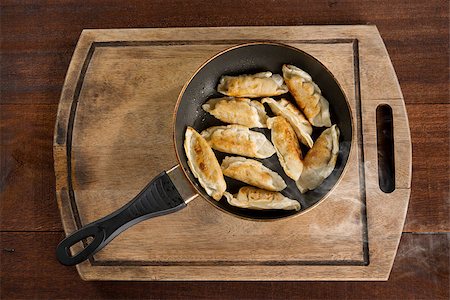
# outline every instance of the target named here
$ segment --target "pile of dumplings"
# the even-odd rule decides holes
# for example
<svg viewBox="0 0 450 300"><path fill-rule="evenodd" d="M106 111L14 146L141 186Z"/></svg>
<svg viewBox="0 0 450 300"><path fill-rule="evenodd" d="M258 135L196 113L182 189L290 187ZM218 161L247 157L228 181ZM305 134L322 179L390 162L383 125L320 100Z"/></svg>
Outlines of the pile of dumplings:
<svg viewBox="0 0 450 300"><path fill-rule="evenodd" d="M221 76L217 91L228 97L209 99L201 108L216 118L231 125L223 126L213 126L199 133L189 126L186 131L184 145L190 169L208 195L218 201L224 197L230 205L243 208L260 210L267 209L300 210L300 203L296 200L290 199L279 193L288 186L280 175L253 158L264 159L276 154L286 175L294 180L300 192L305 193L318 187L334 170L339 150L339 128L331 124L329 104L309 74L294 65L283 65L282 70L283 76L269 72L264 72L251 75ZM226 191L225 176L238 180L249 185L242 187L235 196ZM235 155L225 157L220 165L212 149ZM327 127L315 141L311 138L313 127ZM294 97L296 105L283 98L276 100L270 97L283 95L289 92ZM252 128L267 128L271 130L271 141L262 133L250 129ZM267 104L275 115L272 119L268 117L263 103ZM300 147L300 142L310 148L304 157ZM260 102L249 98L262 98Z"/></svg>

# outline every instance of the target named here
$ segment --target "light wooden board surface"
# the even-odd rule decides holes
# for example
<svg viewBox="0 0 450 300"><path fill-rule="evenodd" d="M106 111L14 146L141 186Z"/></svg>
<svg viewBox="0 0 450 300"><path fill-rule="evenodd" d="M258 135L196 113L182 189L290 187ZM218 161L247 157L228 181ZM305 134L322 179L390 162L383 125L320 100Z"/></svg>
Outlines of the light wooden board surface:
<svg viewBox="0 0 450 300"><path fill-rule="evenodd" d="M321 204L301 216L273 222L257 222L240 219L221 212L201 198L196 199L180 212L140 223L120 235L90 261L77 266L83 279L93 280L384 280L388 278L402 230L409 198L411 175L411 147L408 122L402 96L395 73L381 38L375 26L305 26L301 27L269 27L91 30L83 31L72 59L61 96L55 135L54 151L57 182L57 196L66 233L108 214L126 203L155 175L177 164L172 143L171 125L173 109L181 87L203 61L227 47L248 41L274 40L286 43L312 54L332 72L343 88L352 111L354 133L349 160L340 182ZM396 190L389 194L382 193L378 185L378 172L375 111L377 106L385 102L393 108L396 170ZM68 178L68 161L71 169L70 184Z"/></svg>

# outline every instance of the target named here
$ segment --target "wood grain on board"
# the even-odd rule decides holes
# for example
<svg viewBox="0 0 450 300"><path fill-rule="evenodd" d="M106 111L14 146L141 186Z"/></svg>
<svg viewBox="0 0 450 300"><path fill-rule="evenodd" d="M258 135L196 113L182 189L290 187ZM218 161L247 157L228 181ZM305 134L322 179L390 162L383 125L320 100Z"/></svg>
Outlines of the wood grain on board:
<svg viewBox="0 0 450 300"><path fill-rule="evenodd" d="M448 126L448 105L432 105L448 103L448 66L449 24L448 1L439 0L425 1L309 1L306 9L301 1L255 2L230 1L218 9L216 2L192 1L133 1L110 3L106 7L103 1L78 2L16 1L0 2L0 29L1 69L0 102L20 105L0 105L1 127L1 171L0 194L0 209L2 238L8 235L8 243L2 243L1 249L13 245L19 249L6 264L3 251L0 271L2 280L0 294L6 298L165 298L288 298L397 298L448 299L448 251L441 247L443 241L440 235L404 235L402 240L389 282L352 283L308 282L261 283L219 282L147 282L82 282L74 268L60 267L53 256L54 248L63 234L26 233L30 237L24 238L22 233L6 231L61 230L54 193L54 175L49 173L53 162L51 153L31 150L34 145L45 143L50 146L54 123L38 121L49 115L55 118L56 106L51 107L51 112L39 110L39 103L58 103L67 68L82 29L89 28L160 27L256 25L345 24L376 24L382 36L396 71L408 110L413 146L413 173L412 190L405 231L450 231L450 225L445 213L448 208L448 181L441 163L448 163L448 134L444 132ZM11 157L16 153L28 158L18 163ZM8 126L16 117L24 121L20 126ZM17 136L13 143L5 140L4 135ZM436 149L428 140L442 144ZM34 192L33 187L40 189L39 193ZM43 252L45 260L40 260Z"/></svg>
<svg viewBox="0 0 450 300"><path fill-rule="evenodd" d="M49 231L62 230L61 223L55 198L55 188L52 149L52 141L57 110L57 105L37 105L22 106L19 110L17 105L0 105L1 148L2 158L1 162L2 168L1 181L2 185L0 207L0 215L9 217L0 219L0 229L4 231ZM448 190L448 180L445 169L445 163L449 163L448 156L450 143L448 134L449 118L447 112L450 108L448 104L436 104L430 105L412 104L407 106L408 116L410 125L413 151L413 170L411 196L404 231L411 232L450 231L450 221L448 217ZM435 144L440 144L439 151L435 150ZM424 116L434 116L424 120ZM436 172L440 168L443 172Z"/></svg>
<svg viewBox="0 0 450 300"><path fill-rule="evenodd" d="M63 83L66 70L81 31L88 28L131 28L156 27L259 26L317 24L376 24L385 42L399 79L406 103L448 103L448 60L446 55L449 42L449 31L448 2L444 0L420 1L369 1L362 3L358 0L344 1L311 1L305 6L303 2L285 0L275 3L261 0L249 2L234 0L221 5L214 2L204 1L172 1L168 4L165 0L115 2L106 8L102 1L91 1L85 4L75 0L60 2L45 2L27 1L19 3L9 0L0 4L2 29L1 46L6 64L11 66L1 87L3 98L0 102L30 103L45 102L58 103L60 88Z"/></svg>
<svg viewBox="0 0 450 300"><path fill-rule="evenodd" d="M70 268L60 265L54 257L54 246L64 237L63 233L3 233L0 239L0 248L15 252L1 251L2 279L2 298L9 299L38 298L53 298L57 295L61 299L125 299L155 298L160 299L226 299L230 298L251 299L264 299L271 298L282 299L293 298L316 299L449 299L449 234L403 234L390 279L386 282L232 282L228 281L210 282L108 282L82 281L74 268Z"/></svg>
<svg viewBox="0 0 450 300"><path fill-rule="evenodd" d="M90 261L77 266L84 279L170 280L183 279L221 279L280 280L284 279L387 280L403 226L410 192L411 166L411 148L408 123L401 92L389 58L375 26L311 26L298 27L233 28L233 35L222 28L114 30L86 30L81 36L71 62L59 105L54 148L57 194L66 234L107 214L128 202L155 174L177 163L171 150L171 111L183 82L189 78L198 65L217 52L234 44L255 40L272 40L284 42L314 55L333 73L346 94L352 114L353 138L349 159L343 176L324 202L301 217L275 222L256 222L241 220L215 210L204 202L198 200L181 212L142 223L121 235ZM379 104L391 105L394 114L395 158L395 190L391 195L380 192L378 178L375 111ZM66 153L70 153L71 173L69 178ZM357 177L359 168L363 168L364 178ZM73 185L74 197L66 191ZM322 38L310 40L313 35Z"/></svg>
<svg viewBox="0 0 450 300"><path fill-rule="evenodd" d="M62 230L61 222L55 197L55 187L52 150L52 141L58 105L32 105L22 106L19 110L17 105L0 105L0 117L1 137L0 150L2 154L1 166L3 171L1 178L2 188L0 192L2 199L0 203L0 215L9 217L0 219L0 229L4 231L49 231ZM436 104L430 105L412 104L407 107L413 150L413 170L411 196L404 231L411 232L450 231L450 221L448 217L448 179L445 172L434 172L440 169L444 170L450 142L448 134L449 118L447 112L450 108L448 104ZM434 116L424 120L423 116ZM435 144L441 145L438 149Z"/></svg>

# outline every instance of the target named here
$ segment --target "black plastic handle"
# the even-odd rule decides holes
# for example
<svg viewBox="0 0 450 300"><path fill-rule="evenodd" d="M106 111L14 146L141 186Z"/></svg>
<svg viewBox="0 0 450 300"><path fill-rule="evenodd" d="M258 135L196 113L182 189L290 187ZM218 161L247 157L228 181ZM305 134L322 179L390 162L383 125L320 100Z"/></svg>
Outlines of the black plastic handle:
<svg viewBox="0 0 450 300"><path fill-rule="evenodd" d="M101 219L91 223L76 231L59 243L56 253L59 261L64 265L75 265L82 262L90 257L109 243L115 237L120 233L128 228L141 221L154 217L171 213L186 207L186 204L165 171L156 177L132 200L120 209ZM69 247L91 236L94 239L82 251L72 256L71 257Z"/></svg>

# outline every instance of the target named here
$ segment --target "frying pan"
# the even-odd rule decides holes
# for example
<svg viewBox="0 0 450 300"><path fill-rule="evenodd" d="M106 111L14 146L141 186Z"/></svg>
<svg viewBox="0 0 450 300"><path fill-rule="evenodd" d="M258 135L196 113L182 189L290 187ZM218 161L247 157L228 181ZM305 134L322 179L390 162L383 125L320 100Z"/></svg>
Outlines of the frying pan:
<svg viewBox="0 0 450 300"><path fill-rule="evenodd" d="M338 82L327 68L312 56L296 48L283 44L263 42L238 45L220 52L203 64L199 68L181 90L174 110L173 129L173 140L179 165L155 177L139 194L123 207L109 215L85 226L65 238L57 247L57 258L63 265L75 265L87 259L105 246L122 231L143 220L175 212L185 207L189 201L200 195L215 207L239 217L254 220L274 220L302 214L318 204L329 193L339 180L349 156L352 137L352 117L346 98ZM316 190L301 194L296 187L295 182L285 175L276 155L262 161L266 166L280 174L288 185L281 193L300 202L302 209L298 211L270 210L251 210L234 207L228 204L226 200L216 201L209 196L199 184L189 168L183 146L186 127L191 126L199 132L209 127L224 124L204 111L201 106L208 98L221 96L215 91L221 75L253 74L264 70L279 74L284 63L295 65L308 72L321 89L324 96L329 101L332 122L340 128L340 149L335 169L332 173ZM71 256L70 247L76 243L90 237L92 241L80 252ZM235 194L244 183L225 177L228 191ZM325 128L315 128L312 137L316 139ZM227 154L214 151L220 163ZM270 132L266 129L251 129L264 133L270 140ZM289 99L290 95L286 94L281 96ZM268 115L273 116L267 106ZM308 150L303 148L303 154Z"/></svg>

